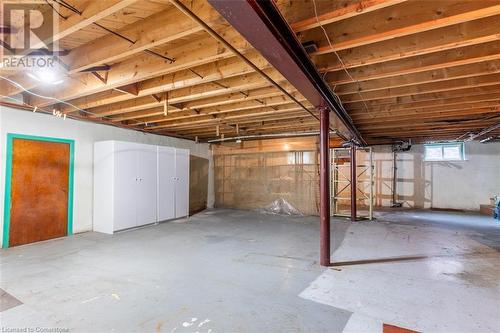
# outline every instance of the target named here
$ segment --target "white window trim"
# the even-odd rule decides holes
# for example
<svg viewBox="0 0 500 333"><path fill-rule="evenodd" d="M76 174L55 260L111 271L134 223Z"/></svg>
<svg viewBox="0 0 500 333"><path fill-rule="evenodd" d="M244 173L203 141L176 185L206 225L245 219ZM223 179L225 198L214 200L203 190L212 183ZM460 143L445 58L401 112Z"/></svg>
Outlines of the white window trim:
<svg viewBox="0 0 500 333"><path fill-rule="evenodd" d="M440 143L428 144L424 144L424 162L460 162L465 161L467 160L465 156L465 146L464 142L451 142L449 143ZM441 149L446 146L460 146L461 148L461 158L459 159L447 159L443 158L439 159L427 159L426 156L426 148L429 147L441 147Z"/></svg>

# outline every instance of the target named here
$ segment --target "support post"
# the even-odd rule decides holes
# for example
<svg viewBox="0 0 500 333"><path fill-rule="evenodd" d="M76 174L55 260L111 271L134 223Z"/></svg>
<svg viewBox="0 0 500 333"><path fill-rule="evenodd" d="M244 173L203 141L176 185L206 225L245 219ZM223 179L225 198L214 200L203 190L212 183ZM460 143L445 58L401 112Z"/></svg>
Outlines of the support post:
<svg viewBox="0 0 500 333"><path fill-rule="evenodd" d="M356 198L357 190L357 173L356 150L356 146L353 144L351 144L351 163L350 167L351 171L350 173L351 179L351 221L356 221L357 215L357 196Z"/></svg>
<svg viewBox="0 0 500 333"><path fill-rule="evenodd" d="M320 110L320 264L323 266L330 266L330 178L330 174L329 170L330 166L329 153L329 110L325 107L321 107Z"/></svg>
<svg viewBox="0 0 500 333"><path fill-rule="evenodd" d="M396 207L396 201L397 203L396 197L397 175L397 153L395 149L393 149L393 170L392 189L392 201L391 205L394 207Z"/></svg>

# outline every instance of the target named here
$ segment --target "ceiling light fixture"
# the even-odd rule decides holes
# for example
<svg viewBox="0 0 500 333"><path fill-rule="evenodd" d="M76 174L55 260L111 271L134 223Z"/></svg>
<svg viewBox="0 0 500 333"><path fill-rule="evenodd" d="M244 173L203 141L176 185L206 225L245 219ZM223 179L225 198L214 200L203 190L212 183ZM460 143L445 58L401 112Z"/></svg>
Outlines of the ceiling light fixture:
<svg viewBox="0 0 500 333"><path fill-rule="evenodd" d="M53 85L57 85L62 83L63 81L55 72L50 70L44 69L41 70L32 72L28 72L27 75L38 82L45 83Z"/></svg>

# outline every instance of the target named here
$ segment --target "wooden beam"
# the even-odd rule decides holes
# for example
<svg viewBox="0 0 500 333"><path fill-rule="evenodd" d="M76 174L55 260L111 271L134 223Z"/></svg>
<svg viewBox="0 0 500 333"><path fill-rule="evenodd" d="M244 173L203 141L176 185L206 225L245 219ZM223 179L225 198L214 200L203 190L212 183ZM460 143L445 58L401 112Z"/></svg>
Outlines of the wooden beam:
<svg viewBox="0 0 500 333"><path fill-rule="evenodd" d="M390 118L394 119L411 115L415 115L431 113L439 114L439 112L455 112L456 115L467 114L473 110L483 110L486 112L498 109L499 105L498 101L472 101L468 103L442 103L442 105L416 108L410 108L403 110L399 109L393 110L389 110L378 112L372 112L371 116L364 114L357 114L352 116L355 121L367 120L386 119Z"/></svg>
<svg viewBox="0 0 500 333"><path fill-rule="evenodd" d="M393 110L419 106L420 108L424 105L428 106L441 105L444 103L465 103L477 101L493 101L497 99L500 100L500 89L494 90L472 90L453 94L447 93L433 93L407 97L395 98L370 102L368 105L369 112L377 112L383 110ZM349 108L351 114L358 112L365 113L364 105L360 103L354 108Z"/></svg>
<svg viewBox="0 0 500 333"><path fill-rule="evenodd" d="M416 123L428 120L445 120L461 118L466 119L474 117L489 117L498 115L498 111L494 108L465 108L467 109L455 110L451 110L443 109L437 112L436 111L426 112L418 112L417 114L401 115L396 117L392 116L377 116L376 118L366 119L356 119L355 121L358 126L365 126L381 124L394 124L394 125L410 123Z"/></svg>
<svg viewBox="0 0 500 333"><path fill-rule="evenodd" d="M231 121L227 121L226 123L231 126L233 125L235 126L237 125L245 127L251 124L269 124L269 122L273 122L301 118L306 119L308 115L305 115L303 111L298 110L294 112L290 111L281 113L283 114L263 115L258 115L254 117L247 117L240 119L235 119Z"/></svg>
<svg viewBox="0 0 500 333"><path fill-rule="evenodd" d="M500 41L482 44L482 47L464 47L459 49L434 53L418 57L414 59L410 58L374 65L355 68L350 70L350 74L358 81L365 81L410 74L434 70L477 63L479 62L492 61L500 59ZM326 79L333 84L352 83L352 79L343 71L337 71L328 75Z"/></svg>
<svg viewBox="0 0 500 333"><path fill-rule="evenodd" d="M70 68L69 73L71 74L79 72L91 67L106 63L115 63L122 59L129 57L142 51L156 47L181 38L185 38L192 34L202 31L203 29L190 20L180 15L176 8L170 7L170 8L128 25L117 31L120 35L125 36L134 42L133 44L126 40L111 34L101 37L74 49L67 57L61 58ZM219 15L206 2L198 1L188 4L203 20L212 23L220 19Z"/></svg>
<svg viewBox="0 0 500 333"><path fill-rule="evenodd" d="M233 120L233 122L237 122L259 117L265 117L272 118L281 115L300 114L301 116L310 117L310 114L306 113L302 108L293 103L287 103L273 108L267 107L263 107L251 110L243 110L220 114L206 114L183 116L174 115L167 117L164 121L155 123L155 126L149 128L168 128L176 129L196 128L208 124L218 123L222 121L226 121Z"/></svg>
<svg viewBox="0 0 500 333"><path fill-rule="evenodd" d="M318 131L318 124L304 124L299 126L293 127L288 127L277 129L272 129L270 130L262 127L241 129L241 135L258 135L265 134L288 133L297 133L314 131ZM212 131L210 131L210 128L204 128L197 131L186 131L182 130L177 132L187 136L197 135L201 139L205 140L215 138ZM221 132L228 136L235 136L235 130L233 126L225 126ZM163 133L160 130L159 133Z"/></svg>
<svg viewBox="0 0 500 333"><path fill-rule="evenodd" d="M243 64L238 58L233 57L226 59L195 67L190 70L184 70L142 81L137 83L138 87L138 92L137 97L140 97L164 93L162 92L208 83L215 81L247 74L254 73L250 67ZM71 103L83 109L88 109L131 100L134 96L105 92L91 96L72 100ZM247 55L257 67L264 69L269 68L268 63L259 55L253 51L249 51ZM73 109L64 106L62 112L71 112Z"/></svg>
<svg viewBox="0 0 500 333"><path fill-rule="evenodd" d="M366 13L397 4L404 2L405 0L363 0L329 12L319 15L318 18L313 17L300 21L291 24L292 29L296 32L300 32L315 28L321 25L325 25Z"/></svg>
<svg viewBox="0 0 500 333"><path fill-rule="evenodd" d="M408 87L422 84L442 82L459 79L476 78L485 75L500 73L500 60L494 61L483 62L472 64L445 68L399 76L395 76L356 83L346 83L336 85L335 82L329 82L332 87L335 85L335 93L339 95L343 95L356 93L360 90L362 93L391 88Z"/></svg>
<svg viewBox="0 0 500 333"><path fill-rule="evenodd" d="M270 97L265 99L253 99L240 102L212 107L196 109L196 113L191 109L182 110L171 114L176 117L190 117L200 115L228 113L229 112L256 109L264 107L272 107L285 104L288 104L292 102L288 97L284 95L274 97ZM142 113L120 115L111 119L113 121L121 121L130 119L134 119L140 123L160 123L169 120L164 117L162 117L159 109L155 108L147 111L146 113ZM297 99L305 104L305 99L296 92L291 94Z"/></svg>
<svg viewBox="0 0 500 333"><path fill-rule="evenodd" d="M251 73L223 80L175 90L169 92L169 104L175 104L211 96L222 95L238 91L257 88L265 86L269 84L259 73ZM115 115L146 109L154 107L162 107L164 103L153 100L150 97L146 96L137 98L131 101L127 101L94 108L89 110L98 117ZM273 69L266 69L266 73L270 75L273 79L279 82L284 80L280 74Z"/></svg>
<svg viewBox="0 0 500 333"><path fill-rule="evenodd" d="M47 45L51 44L76 32L133 4L139 0L110 0L108 1L86 1L86 7L81 11L81 15L77 13L73 13L66 18L60 20L57 31L49 38L33 46L33 48L43 48ZM12 74L11 79L27 89L31 89L35 87L37 83L32 80L29 80L24 72ZM22 91L17 87L1 82L0 85L0 90L4 96L11 96L19 93ZM94 74L89 73L89 77Z"/></svg>
<svg viewBox="0 0 500 333"><path fill-rule="evenodd" d="M363 133L369 134L380 133L385 135L390 134L399 133L407 131L416 131L420 133L435 133L435 131L445 132L446 131L450 131L454 132L458 130L464 132L470 130L481 129L492 123L488 120L484 120L482 121L474 121L463 123L456 124L442 123L430 122L426 124L408 125L402 125L398 127L387 128L382 126L383 127L367 127L363 129Z"/></svg>
<svg viewBox="0 0 500 333"><path fill-rule="evenodd" d="M256 108L239 110L237 109L225 112L215 113L199 113L195 114L175 113L170 117L163 119L156 119L152 122L160 125L165 123L174 122L185 119L191 119L192 121L196 121L200 119L219 119L249 117L253 117L263 115L273 115L276 113L282 113L284 109L285 111L296 110L306 112L289 100L288 103L283 103L279 105L272 106L263 106ZM304 105L311 107L310 103L304 102ZM139 123L145 122L142 119Z"/></svg>
<svg viewBox="0 0 500 333"><path fill-rule="evenodd" d="M378 114L373 117L368 117L361 115L353 117L353 118L357 124L364 125L390 123L397 123L398 121L401 123L417 123L425 119L448 118L454 118L466 116L472 116L497 115L500 108L500 104L493 102L478 102L480 103L475 103L460 105L456 105L419 109L411 110L403 112L381 113Z"/></svg>
<svg viewBox="0 0 500 333"><path fill-rule="evenodd" d="M133 83L127 85L115 88L113 88L117 91L134 96L138 96L139 90L138 84L137 83Z"/></svg>
<svg viewBox="0 0 500 333"><path fill-rule="evenodd" d="M201 99L184 103L183 104L183 109L189 110L190 109L197 109L217 106L221 106L237 102L278 96L282 95L282 92L277 89L273 86L269 85L261 88L247 90L215 97ZM295 92L295 88L291 84L287 82L282 82L281 85L284 89L292 93Z"/></svg>
<svg viewBox="0 0 500 333"><path fill-rule="evenodd" d="M212 107L217 105L221 106L244 101L250 101L255 98L263 98L276 96L280 96L282 93L274 87L270 87L260 88L243 92L239 92L221 95L219 96L204 98L187 102L181 104L179 110L184 112L186 115L195 114L199 114L201 108ZM112 119L118 121L147 117L152 117L159 114L160 109L156 107L150 109L113 116ZM288 85L285 82L284 85Z"/></svg>
<svg viewBox="0 0 500 333"><path fill-rule="evenodd" d="M312 54L313 59L318 68L328 67L332 71L334 68L341 69L342 65L346 68L352 68L423 55L436 52L468 46L477 45L498 40L500 36L498 32L498 20L500 20L500 15L494 16L450 26L435 30L410 35L385 41L381 43L370 44L338 52L343 64L340 64L336 54L329 53L322 55Z"/></svg>
<svg viewBox="0 0 500 333"><path fill-rule="evenodd" d="M344 104L354 103L362 101L368 101L379 100L397 97L412 96L423 94L452 91L456 90L461 94L465 89L485 87L500 85L500 74L491 74L493 75L482 76L463 79L458 79L441 82L434 82L403 87L383 89L369 92L363 92L362 98L356 93L340 95L341 99Z"/></svg>
<svg viewBox="0 0 500 333"><path fill-rule="evenodd" d="M265 107L253 110L249 110L237 111L226 114L210 115L203 115L188 117L178 117L174 116L159 124L149 127L153 130L165 128L173 128L186 126L191 127L196 126L202 123L211 123L218 122L221 120L235 119L244 117L259 116L266 114L272 114L293 111L304 110L293 103L289 103L272 109ZM304 114L309 114L304 111ZM313 122L316 119L312 118Z"/></svg>
<svg viewBox="0 0 500 333"><path fill-rule="evenodd" d="M163 75L234 56L232 52L222 47L210 37L205 37L199 40L194 40L169 51L168 55L176 59L175 63L169 63L161 59L146 54L129 59L114 65L108 73L108 82L107 86L97 85L94 77L90 74L82 74L78 76L78 80L73 80L71 84L51 92L52 96L62 100L69 100L93 94L117 87ZM250 46L235 32L231 31L227 31L227 37L237 48L244 52L248 50ZM37 98L33 101L39 106L47 106L53 102Z"/></svg>
<svg viewBox="0 0 500 333"><path fill-rule="evenodd" d="M129 25L117 32L121 35L134 42L133 44L125 39L117 36L113 34L109 34L85 44L72 50L68 56L60 57L62 62L69 68L68 74L75 74L106 63L114 63L138 53L184 37L203 30L189 19L179 19L178 11L174 8L171 8ZM191 5L199 12L201 17L209 22L214 22L221 19L217 13L204 2L196 2ZM35 87L36 83L31 80L26 80L24 73L19 73L13 77L13 80L30 89ZM8 92L9 95L17 94L19 90L13 90Z"/></svg>
<svg viewBox="0 0 500 333"><path fill-rule="evenodd" d="M500 14L500 4L494 1L482 3L474 2L466 2L453 6L441 7L433 2L420 3L416 2L400 8L404 9L404 21L392 18L388 21L375 23L377 25L372 29L361 30L366 24L360 22L359 33L351 31L350 36L354 35L354 38L336 38L334 33L339 34L343 32L344 27L328 27L327 32L332 34L331 38L334 42L333 48L327 43L318 47L316 54L324 54L336 51L358 47L364 45L385 41L396 38L449 26ZM377 13L371 13L375 19ZM436 18L436 12L440 13L438 18ZM373 30L377 32L366 34ZM369 25L372 22L367 19ZM380 16L376 17L380 20Z"/></svg>
<svg viewBox="0 0 500 333"><path fill-rule="evenodd" d="M45 45L49 45L82 29L123 9L137 2L139 0L107 0L105 1L87 1L85 9L80 9L81 13L73 13L64 19L60 20L57 31L49 38L43 41L43 44L37 44L32 48L41 48ZM57 17L57 13L53 15Z"/></svg>
<svg viewBox="0 0 500 333"><path fill-rule="evenodd" d="M430 100L425 103L415 104L410 105L406 108L399 108L395 106L390 108L373 111L371 115L360 112L352 113L352 118L356 121L376 121L379 119L389 119L387 118L398 119L399 117L425 115L428 114L434 114L438 115L442 112L452 112L456 115L468 114L474 110L483 110L480 112L488 112L492 110L497 110L500 106L500 102L498 101L489 99L485 100L477 100L443 99L441 102L432 104Z"/></svg>

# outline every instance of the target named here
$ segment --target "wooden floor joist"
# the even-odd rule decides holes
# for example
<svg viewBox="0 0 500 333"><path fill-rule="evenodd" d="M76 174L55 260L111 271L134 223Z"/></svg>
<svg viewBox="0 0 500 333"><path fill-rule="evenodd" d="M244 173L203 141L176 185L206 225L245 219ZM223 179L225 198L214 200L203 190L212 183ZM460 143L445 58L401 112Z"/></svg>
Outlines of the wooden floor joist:
<svg viewBox="0 0 500 333"><path fill-rule="evenodd" d="M237 133L262 134L317 130L318 122L287 95L310 108L311 104L205 0L194 1L182 0L183 5L247 58L255 67L249 66L205 27L182 12L169 1L145 2L134 0L78 2L74 10L62 7L59 31L51 37L69 52L59 58L64 65L63 84L52 86L35 81L23 71L0 71L5 76L38 94L69 102L72 106L23 92L27 106L51 109L87 120L154 133L209 140ZM341 3L334 0L293 2L289 0L278 0L276 4L300 41L316 45L309 56L324 79L339 97L352 120L369 144L383 143L410 138L421 141L453 139L468 131L479 131L493 121L500 108L500 0L477 1L455 0L364 0ZM4 80L0 80L0 95L17 96L23 89ZM273 86L260 71L279 83L280 87ZM126 16L129 9L135 13L133 17ZM166 103L169 110L168 116L163 113Z"/></svg>

